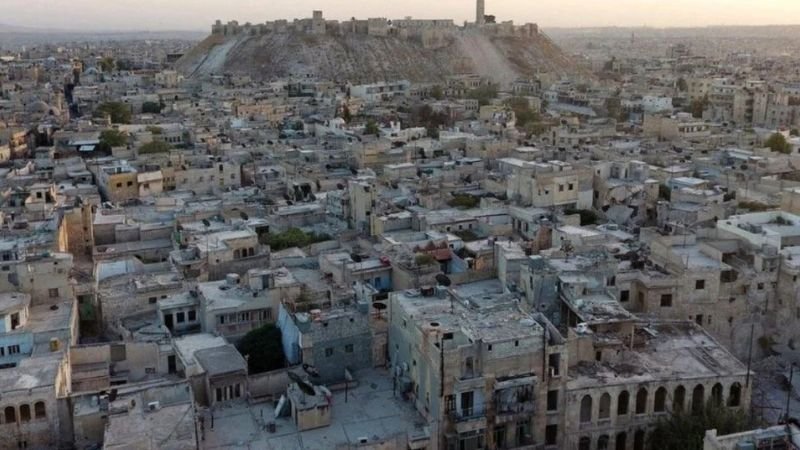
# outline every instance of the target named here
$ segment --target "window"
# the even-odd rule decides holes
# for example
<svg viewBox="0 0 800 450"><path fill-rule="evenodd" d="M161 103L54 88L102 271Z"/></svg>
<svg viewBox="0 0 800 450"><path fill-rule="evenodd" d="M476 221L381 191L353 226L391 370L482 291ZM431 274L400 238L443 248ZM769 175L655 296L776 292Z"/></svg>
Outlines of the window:
<svg viewBox="0 0 800 450"><path fill-rule="evenodd" d="M348 353L353 353L354 348L353 344L348 344L346 345L345 346L345 352Z"/></svg>
<svg viewBox="0 0 800 450"><path fill-rule="evenodd" d="M695 285L695 289L698 290L703 290L705 287L705 280L696 280Z"/></svg>
<svg viewBox="0 0 800 450"><path fill-rule="evenodd" d="M151 297L149 298L148 299L148 303L151 304L155 304L157 301L157 297Z"/></svg>
<svg viewBox="0 0 800 450"><path fill-rule="evenodd" d="M217 402L221 402L223 399L223 393L222 388L216 388L215 393L216 400Z"/></svg>
<svg viewBox="0 0 800 450"><path fill-rule="evenodd" d="M605 393L600 397L598 417L600 420L609 419L610 417L611 397L609 393Z"/></svg>
<svg viewBox="0 0 800 450"><path fill-rule="evenodd" d="M580 423L587 423L591 422L592 418L592 398L590 395L586 395L581 399L580 414Z"/></svg>
<svg viewBox="0 0 800 450"><path fill-rule="evenodd" d="M685 399L686 389L682 386L676 387L673 395L672 408L673 413L679 413L683 411Z"/></svg>
<svg viewBox="0 0 800 450"><path fill-rule="evenodd" d="M133 182L132 181L128 181L127 184L128 188L129 187L133 185Z"/></svg>
<svg viewBox="0 0 800 450"><path fill-rule="evenodd" d="M610 440L608 435L601 435L598 440L597 450L608 450L609 443L609 439Z"/></svg>
<svg viewBox="0 0 800 450"><path fill-rule="evenodd" d="M591 450L591 438L584 436L585 437L581 437L579 441L578 450Z"/></svg>
<svg viewBox="0 0 800 450"><path fill-rule="evenodd" d="M759 290L763 290L764 288L764 283L762 282L763 283L758 283L757 285L757 289Z"/></svg>
<svg viewBox="0 0 800 450"><path fill-rule="evenodd" d="M622 433L617 434L615 446L616 450L626 450L627 446L626 445L626 440L627 436L625 432L620 432Z"/></svg>
<svg viewBox="0 0 800 450"><path fill-rule="evenodd" d="M46 416L46 410L45 405L43 401L37 401L34 406L34 410L35 418L38 419L45 418Z"/></svg>
<svg viewBox="0 0 800 450"><path fill-rule="evenodd" d="M618 395L617 415L619 416L628 415L629 395L627 391L623 391Z"/></svg>
<svg viewBox="0 0 800 450"><path fill-rule="evenodd" d="M192 310L188 311L188 321L196 321L196 311Z"/></svg>
<svg viewBox="0 0 800 450"><path fill-rule="evenodd" d="M551 425L547 425L545 429L545 445L551 446L557 445L558 433L558 425L555 424Z"/></svg>
<svg viewBox="0 0 800 450"><path fill-rule="evenodd" d="M662 294L660 300L660 306L663 307L672 307L672 294Z"/></svg>
<svg viewBox="0 0 800 450"><path fill-rule="evenodd" d="M741 400L741 386L738 382L734 383L730 386L728 399L727 403L729 407L736 407L740 406Z"/></svg>
<svg viewBox="0 0 800 450"><path fill-rule="evenodd" d="M8 354L11 355L19 354L20 352L20 346L18 345L10 345L12 346L8 346Z"/></svg>
<svg viewBox="0 0 800 450"><path fill-rule="evenodd" d="M176 322L179 323L184 323L185 321L185 313L183 312L178 312L176 315Z"/></svg>
<svg viewBox="0 0 800 450"><path fill-rule="evenodd" d="M654 406L654 412L658 413L662 413L666 411L666 398L667 392L665 387L659 387L655 393Z"/></svg>
<svg viewBox="0 0 800 450"><path fill-rule="evenodd" d="M609 278L607 280L607 286L615 286L615 276L613 276Z"/></svg>
<svg viewBox="0 0 800 450"><path fill-rule="evenodd" d="M648 393L646 388L642 388L637 392L636 401L636 407L635 414L642 414L646 413L647 407L647 401Z"/></svg>
<svg viewBox="0 0 800 450"><path fill-rule="evenodd" d="M564 190L564 185L559 185L559 192L563 192Z"/></svg>
<svg viewBox="0 0 800 450"><path fill-rule="evenodd" d="M24 404L20 406L20 421L25 422L29 422L31 419L31 415L30 406L26 404Z"/></svg>
<svg viewBox="0 0 800 450"><path fill-rule="evenodd" d="M12 406L7 406L4 410L4 422L7 424L16 422L16 412L14 407Z"/></svg>
<svg viewBox="0 0 800 450"><path fill-rule="evenodd" d="M58 298L59 296L59 292L58 288L50 288L48 291L49 297L52 298Z"/></svg>
<svg viewBox="0 0 800 450"><path fill-rule="evenodd" d="M455 396L453 395L449 395L445 396L445 413L449 413L454 411L455 409Z"/></svg>
<svg viewBox="0 0 800 450"><path fill-rule="evenodd" d="M644 450L645 448L645 431L640 429L635 432L634 437L634 450Z"/></svg>
<svg viewBox="0 0 800 450"><path fill-rule="evenodd" d="M560 353L554 353L549 355L548 360L548 365L550 374L552 377L556 377L560 376Z"/></svg>
<svg viewBox="0 0 800 450"><path fill-rule="evenodd" d="M330 357L333 356L334 352L333 348L325 348L325 355L326 357Z"/></svg>
<svg viewBox="0 0 800 450"><path fill-rule="evenodd" d="M558 411L559 392L558 390L550 390L547 394L547 411Z"/></svg>
<svg viewBox="0 0 800 450"><path fill-rule="evenodd" d="M568 186L568 190L570 191L574 190L574 185L573 183L569 183Z"/></svg>
<svg viewBox="0 0 800 450"><path fill-rule="evenodd" d="M119 188L123 187L122 186L122 183L116 183L116 187Z"/></svg>
<svg viewBox="0 0 800 450"><path fill-rule="evenodd" d="M623 290L621 291L620 292L620 302L628 302L629 300L630 293L629 290Z"/></svg>

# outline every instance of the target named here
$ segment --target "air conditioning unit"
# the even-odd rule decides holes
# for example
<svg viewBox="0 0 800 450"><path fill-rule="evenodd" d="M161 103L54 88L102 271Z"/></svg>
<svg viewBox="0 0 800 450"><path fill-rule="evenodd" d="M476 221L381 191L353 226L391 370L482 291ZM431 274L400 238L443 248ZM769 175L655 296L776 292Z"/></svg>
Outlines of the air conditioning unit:
<svg viewBox="0 0 800 450"><path fill-rule="evenodd" d="M156 411L160 409L160 403L159 401L155 401L153 402L149 402L147 406L149 411Z"/></svg>

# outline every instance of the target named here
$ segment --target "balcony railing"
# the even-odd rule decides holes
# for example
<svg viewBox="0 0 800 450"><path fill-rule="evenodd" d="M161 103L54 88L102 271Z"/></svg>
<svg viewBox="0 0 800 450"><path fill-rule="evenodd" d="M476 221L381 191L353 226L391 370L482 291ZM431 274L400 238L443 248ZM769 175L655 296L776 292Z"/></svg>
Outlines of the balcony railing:
<svg viewBox="0 0 800 450"><path fill-rule="evenodd" d="M478 405L468 408L463 408L459 410L454 410L450 412L450 416L451 420L459 422L471 420L480 418L485 416L485 407L482 405Z"/></svg>

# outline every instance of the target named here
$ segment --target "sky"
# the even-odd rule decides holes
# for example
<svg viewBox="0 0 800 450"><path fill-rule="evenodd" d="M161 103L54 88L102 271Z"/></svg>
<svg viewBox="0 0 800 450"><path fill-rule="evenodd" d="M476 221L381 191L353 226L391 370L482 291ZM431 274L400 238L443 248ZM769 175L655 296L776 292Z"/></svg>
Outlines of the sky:
<svg viewBox="0 0 800 450"><path fill-rule="evenodd" d="M474 20L475 0L173 0L0 0L3 7L0 23L13 26L73 30L208 30L214 19L259 22L270 20L310 17L312 9L321 9L329 20L372 17L401 18L407 16L418 18L452 18L458 23ZM542 27L586 27L609 26L689 27L712 25L800 24L800 0L486 0L486 13L495 15L500 20L513 20L518 23L535 22Z"/></svg>

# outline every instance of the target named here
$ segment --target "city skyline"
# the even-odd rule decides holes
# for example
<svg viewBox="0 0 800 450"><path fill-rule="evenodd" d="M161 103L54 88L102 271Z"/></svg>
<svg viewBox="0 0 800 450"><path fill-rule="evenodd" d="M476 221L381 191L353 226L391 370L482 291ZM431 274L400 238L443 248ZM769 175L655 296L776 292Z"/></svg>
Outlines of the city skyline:
<svg viewBox="0 0 800 450"><path fill-rule="evenodd" d="M356 5L344 0L312 0L282 1L266 4L252 0L231 0L223 6L210 0L173 0L168 3L156 0L121 0L111 3L101 3L97 0L76 0L68 3L63 0L7 0L5 26L27 28L78 31L185 30L197 31L206 30L209 23L217 19L255 22L308 17L314 9L323 10L327 18L345 20L351 17L378 17L453 18L457 23L474 20L474 2L462 0L443 0L432 5L418 0L389 4L376 0L365 0ZM646 0L610 0L602 3L583 0L540 0L536 2L524 2L520 0L493 0L486 3L486 14L495 15L500 21L535 22L544 28L638 27L644 26L658 28L715 26L720 25L782 25L793 24L785 18L800 17L800 3L789 0L767 0L759 3L756 10L751 0L676 0L668 4ZM54 7L65 7L57 14L52 14Z"/></svg>

